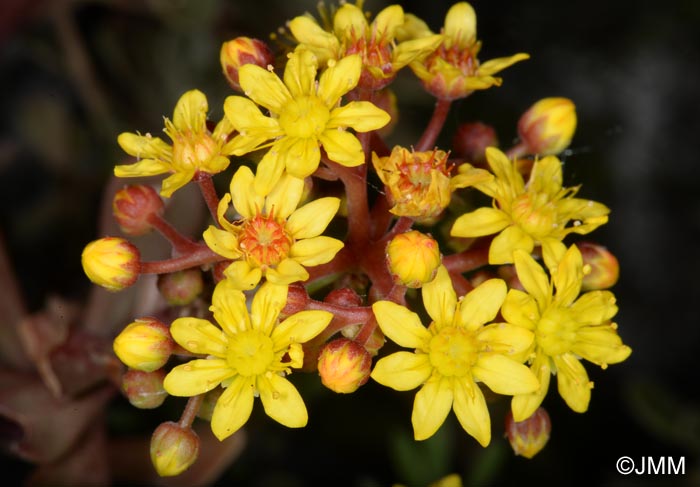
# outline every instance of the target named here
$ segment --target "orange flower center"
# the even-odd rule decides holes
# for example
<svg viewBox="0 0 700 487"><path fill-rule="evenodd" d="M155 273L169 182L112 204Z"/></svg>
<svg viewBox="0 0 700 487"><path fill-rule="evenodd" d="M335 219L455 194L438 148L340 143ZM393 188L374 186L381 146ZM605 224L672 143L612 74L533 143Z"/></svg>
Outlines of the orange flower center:
<svg viewBox="0 0 700 487"><path fill-rule="evenodd" d="M212 137L207 132L199 133L193 133L189 130L173 134L173 164L176 168L184 170L191 169L199 169L207 164L218 152L218 146Z"/></svg>
<svg viewBox="0 0 700 487"><path fill-rule="evenodd" d="M386 40L383 35L377 36L373 35L369 39L363 36L357 38L353 35L351 40L346 50L345 55L357 54L362 57L363 64L363 68L358 85L365 88L377 90L383 88L392 81L395 75L392 65L392 54L391 43Z"/></svg>
<svg viewBox="0 0 700 487"><path fill-rule="evenodd" d="M512 208L512 219L527 233L536 238L541 238L547 236L555 229L556 217L556 212L554 204L550 201L547 195L543 193L526 193L519 196L513 201Z"/></svg>
<svg viewBox="0 0 700 487"><path fill-rule="evenodd" d="M277 221L272 214L268 215L259 214L252 218L247 220L243 223L239 240L239 247L245 254L250 264L256 267L275 266L288 256L293 240L284 227L284 222Z"/></svg>

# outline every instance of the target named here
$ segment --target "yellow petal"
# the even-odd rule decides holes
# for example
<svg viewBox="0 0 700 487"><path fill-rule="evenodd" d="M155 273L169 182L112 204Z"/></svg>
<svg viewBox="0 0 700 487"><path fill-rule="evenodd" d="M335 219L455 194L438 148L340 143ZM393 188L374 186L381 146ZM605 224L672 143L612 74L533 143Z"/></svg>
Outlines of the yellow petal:
<svg viewBox="0 0 700 487"><path fill-rule="evenodd" d="M489 279L471 291L460 301L457 322L460 326L464 327L468 330L473 331L490 321L495 317L504 301L506 296L507 288L505 282L500 279Z"/></svg>
<svg viewBox="0 0 700 487"><path fill-rule="evenodd" d="M539 240L542 250L543 261L548 269L556 269L558 264L563 258L567 250L565 244L558 238L543 238Z"/></svg>
<svg viewBox="0 0 700 487"><path fill-rule="evenodd" d="M379 129L388 124L391 119L390 115L385 111L366 101L353 101L341 107L339 107L331 111L329 120L326 125L327 129L338 128L344 129L348 127L352 128L357 132L367 132Z"/></svg>
<svg viewBox="0 0 700 487"><path fill-rule="evenodd" d="M171 171L171 167L170 164L158 160L150 159L144 159L132 164L120 165L115 166L114 171L115 176L120 177L144 177L162 174Z"/></svg>
<svg viewBox="0 0 700 487"><path fill-rule="evenodd" d="M217 209L217 219L219 223L223 228L225 230L235 235L237 232L236 226L232 225L226 218L226 214L228 210L229 206L231 202L231 194L229 193L224 194L219 203Z"/></svg>
<svg viewBox="0 0 700 487"><path fill-rule="evenodd" d="M430 282L424 285L422 289L422 298L426 311L433 320L438 328L451 325L455 314L455 310L457 303L457 298L452 283L451 279L445 267L441 265L438 268L435 278Z"/></svg>
<svg viewBox="0 0 700 487"><path fill-rule="evenodd" d="M511 407L514 419L517 422L523 421L531 416L541 404L548 391L551 375L550 358L540 352L531 365L530 369L537 378L539 383L539 388L535 391L529 394L515 395L511 402Z"/></svg>
<svg viewBox="0 0 700 487"><path fill-rule="evenodd" d="M491 437L490 417L484 396L480 389L468 376L464 378L454 380L454 410L458 420L466 432L473 437L484 447L489 445Z"/></svg>
<svg viewBox="0 0 700 487"><path fill-rule="evenodd" d="M251 290L257 285L262 277L262 273L261 269L257 267L253 268L246 261L242 260L233 262L225 269L224 274L234 288L241 290Z"/></svg>
<svg viewBox="0 0 700 487"><path fill-rule="evenodd" d="M295 387L286 379L276 374L267 374L262 376L258 376L257 383L260 395L266 414L276 421L288 427L293 428L304 427L308 421L308 414L302 398Z"/></svg>
<svg viewBox="0 0 700 487"><path fill-rule="evenodd" d="M292 100L292 98L287 88L282 82L276 74L254 64L244 64L239 70L239 82L245 94L256 103L268 109L273 113L278 114L282 111L283 107ZM235 127L235 121L231 120Z"/></svg>
<svg viewBox="0 0 700 487"><path fill-rule="evenodd" d="M237 376L224 391L217 401L214 410L211 421L211 427L213 432L218 439L222 441L240 429L246 423L250 416L252 411L254 399L254 391L252 378Z"/></svg>
<svg viewBox="0 0 700 487"><path fill-rule="evenodd" d="M305 343L315 337L325 329L333 318L333 314L327 311L315 310L306 310L291 315L274 328L271 335L276 350L286 349L292 343Z"/></svg>
<svg viewBox="0 0 700 487"><path fill-rule="evenodd" d="M206 231L202 234L205 242L210 249L220 255L229 259L237 259L242 255L238 248L238 241L235 235L227 231L219 229L210 225Z"/></svg>
<svg viewBox="0 0 700 487"><path fill-rule="evenodd" d="M631 353L631 348L623 344L621 339L612 325L601 325L599 326L588 326L580 328L577 332L575 341L571 351L589 361L602 366L621 362L627 359Z"/></svg>
<svg viewBox="0 0 700 487"><path fill-rule="evenodd" d="M282 132L276 119L263 115L259 108L250 100L239 96L228 96L224 103L224 110L226 117L239 133L226 147L235 155L242 155L257 149L262 144L268 140L282 134Z"/></svg>
<svg viewBox="0 0 700 487"><path fill-rule="evenodd" d="M163 180L160 193L163 197L171 197L174 192L189 183L194 176L195 172L193 169L188 171L180 171L175 173Z"/></svg>
<svg viewBox="0 0 700 487"><path fill-rule="evenodd" d="M399 391L405 391L413 389L419 386L427 381L433 370L427 354L419 353L419 354L403 351L394 353L377 361L371 374L371 376L374 380L383 385Z"/></svg>
<svg viewBox="0 0 700 487"><path fill-rule="evenodd" d="M513 166L513 164L503 152L494 147L488 147L485 152L487 160L495 176L509 187L514 194L521 194L524 190L524 182L522 176L517 172Z"/></svg>
<svg viewBox="0 0 700 487"><path fill-rule="evenodd" d="M306 281L310 276L303 266L293 259L289 258L286 258L279 263L276 267L267 268L265 272L266 279L270 282L279 285L286 286L292 283L300 281Z"/></svg>
<svg viewBox="0 0 700 487"><path fill-rule="evenodd" d="M279 181L265 199L265 210L267 215L273 214L275 218L283 220L287 219L296 209L302 197L304 189L304 180L287 174L283 174Z"/></svg>
<svg viewBox="0 0 700 487"><path fill-rule="evenodd" d="M203 132L206 128L206 115L208 111L208 104L205 96L200 90L190 90L181 96L176 105L173 115L173 123L179 131L190 131L194 133Z"/></svg>
<svg viewBox="0 0 700 487"><path fill-rule="evenodd" d="M225 358L227 353L228 341L223 331L206 320L192 317L183 317L175 320L171 325L170 332L174 340L185 349L195 354L213 355L221 358Z"/></svg>
<svg viewBox="0 0 700 487"><path fill-rule="evenodd" d="M537 302L540 310L544 310L550 301L551 295L551 290L547 276L541 266L528 253L517 249L514 253L514 262L518 278L525 289Z"/></svg>
<svg viewBox="0 0 700 487"><path fill-rule="evenodd" d="M231 180L230 189L233 205L237 212L244 218L252 218L262 211L265 201L264 197L256 193L253 188L255 177L251 169L246 166L241 166L236 172Z"/></svg>
<svg viewBox="0 0 700 487"><path fill-rule="evenodd" d="M428 26L425 21L424 21L415 15L408 13L404 13L404 23L397 29L396 36L396 40L400 42L412 39L416 39L433 35L433 33Z"/></svg>
<svg viewBox="0 0 700 487"><path fill-rule="evenodd" d="M466 2L459 2L451 7L446 14L443 33L451 40L453 44L457 44L462 50L473 45L476 41L477 32L476 27L476 15L472 6Z"/></svg>
<svg viewBox="0 0 700 487"><path fill-rule="evenodd" d="M235 371L227 365L226 360L218 359L197 359L173 368L164 379L163 385L167 392L174 396L180 396L189 397L204 393L216 387L222 381L234 375Z"/></svg>
<svg viewBox="0 0 700 487"><path fill-rule="evenodd" d="M288 25L290 31L296 39L304 48L309 49L316 55L320 65L330 59L334 59L339 49L339 42L337 37L321 28L316 21L307 16L298 16L291 20Z"/></svg>
<svg viewBox="0 0 700 487"><path fill-rule="evenodd" d="M582 255L576 246L572 245L566 252L559 263L557 271L552 276L552 281L556 290L553 302L557 305L563 307L568 307L579 295L581 288L583 276L583 266Z"/></svg>
<svg viewBox="0 0 700 487"><path fill-rule="evenodd" d="M495 353L501 354L519 362L523 362L527 357L534 344L534 333L526 328L506 323L495 323L484 327L479 331L476 337L480 345L480 351L489 351Z"/></svg>
<svg viewBox="0 0 700 487"><path fill-rule="evenodd" d="M432 436L444 422L452 407L453 401L453 392L450 378L438 376L427 381L418 392L415 397L412 415L412 423L414 431L414 438L417 440L424 440Z"/></svg>
<svg viewBox="0 0 700 487"><path fill-rule="evenodd" d="M359 80L362 69L362 60L359 55L354 54L345 57L334 63L329 63L328 67L320 77L317 95L323 102L325 106L331 109L335 106L343 95L355 88ZM335 110L331 111L331 119L333 119Z"/></svg>
<svg viewBox="0 0 700 487"><path fill-rule="evenodd" d="M282 142L278 140L265 154L260 161L256 171L254 183L254 189L256 193L263 196L269 194L281 177L284 169L284 161L280 156L280 147ZM286 139L280 139L283 141Z"/></svg>
<svg viewBox="0 0 700 487"><path fill-rule="evenodd" d="M584 325L597 325L605 322L615 316L618 310L614 294L609 291L592 291L582 295L570 308L572 314L578 322Z"/></svg>
<svg viewBox="0 0 700 487"><path fill-rule="evenodd" d="M562 169L562 165L559 159L554 156L548 156L538 160L534 163L528 184L528 190L534 193L543 193L548 195L550 200L554 198L561 189L563 180Z"/></svg>
<svg viewBox="0 0 700 487"><path fill-rule="evenodd" d="M501 309L502 315L506 321L515 325L526 328L529 330L534 330L536 322L539 321L540 313L535 300L529 295L522 291L514 289L510 289L507 294Z"/></svg>
<svg viewBox="0 0 700 487"><path fill-rule="evenodd" d="M224 279L217 284L212 295L212 304L210 308L218 324L230 335L246 330L251 328L248 311L246 297L242 291L229 279Z"/></svg>
<svg viewBox="0 0 700 487"><path fill-rule="evenodd" d="M571 353L566 353L552 358L556 367L557 381L559 394L565 401L570 408L576 412L582 413L587 411L590 400L592 384L589 380L588 375L584 367L576 356Z"/></svg>
<svg viewBox="0 0 700 487"><path fill-rule="evenodd" d="M372 24L372 27L377 37L383 38L389 40L394 39L397 28L404 23L404 12L402 7L398 5L390 5L377 14Z"/></svg>
<svg viewBox="0 0 700 487"><path fill-rule="evenodd" d="M126 132L118 136L117 141L121 148L127 153L139 159L154 159L161 162L172 160L172 147L158 137L154 137L149 134L145 136Z"/></svg>
<svg viewBox="0 0 700 487"><path fill-rule="evenodd" d="M345 245L341 241L330 237L322 236L304 239L296 242L290 247L290 257L305 267L315 266L326 263L332 260L340 249Z"/></svg>
<svg viewBox="0 0 700 487"><path fill-rule="evenodd" d="M417 61L421 61L438 48L443 40L443 35L430 35L418 39L406 40L398 44L394 50L392 62L392 69L396 71L411 63Z"/></svg>
<svg viewBox="0 0 700 487"><path fill-rule="evenodd" d="M480 353L477 361L471 369L475 378L483 382L494 392L505 395L525 394L535 392L539 387L539 383L536 377L528 367L509 358L497 353Z"/></svg>
<svg viewBox="0 0 700 487"><path fill-rule="evenodd" d="M474 237L494 234L499 232L508 226L511 222L509 217L502 211L495 208L481 207L476 210L458 217L454 223L449 235L460 237Z"/></svg>
<svg viewBox="0 0 700 487"><path fill-rule="evenodd" d="M520 61L529 59L529 54L523 53L520 53L507 57L496 58L485 62L480 65L478 69L478 74L481 76L489 76L498 72Z"/></svg>
<svg viewBox="0 0 700 487"><path fill-rule="evenodd" d="M288 219L285 228L295 239L305 239L318 236L324 231L339 209L340 202L339 198L333 197L324 197L313 201L296 210Z"/></svg>
<svg viewBox="0 0 700 487"><path fill-rule="evenodd" d="M317 169L320 162L320 155L319 140L314 137L305 138L287 137L284 141L280 143L280 152L279 157L290 175L302 179L308 177Z"/></svg>
<svg viewBox="0 0 700 487"><path fill-rule="evenodd" d="M360 8L353 4L346 3L340 6L336 12L334 19L334 31L337 37L341 38L364 37L369 27L364 14Z"/></svg>
<svg viewBox="0 0 700 487"><path fill-rule="evenodd" d="M493 175L489 172L483 169L473 167L469 164L465 163L460 166L459 173L450 179L450 189L462 188L490 182L494 179Z"/></svg>
<svg viewBox="0 0 700 487"><path fill-rule="evenodd" d="M489 249L489 264L505 264L513 262L513 252L518 249L530 253L534 248L534 240L517 225L514 224L507 227L493 239Z"/></svg>
<svg viewBox="0 0 700 487"><path fill-rule="evenodd" d="M427 348L431 335L421 322L417 314L398 304L388 301L378 301L373 304L372 308L377 321L383 333L393 341L402 347L411 348Z"/></svg>
<svg viewBox="0 0 700 487"><path fill-rule="evenodd" d="M250 317L252 328L261 331L264 335L269 336L273 328L277 322L278 315L285 305L287 298L287 286L281 286L266 282L259 289L253 297L251 306Z"/></svg>
<svg viewBox="0 0 700 487"><path fill-rule="evenodd" d="M284 83L288 88L292 98L297 98L306 95L312 94L315 90L317 63L315 55L311 51L302 48L295 51L289 55L284 72Z"/></svg>
<svg viewBox="0 0 700 487"><path fill-rule="evenodd" d="M351 133L338 129L328 129L319 135L319 139L330 160L347 167L359 166L365 162L364 152L358 139Z"/></svg>

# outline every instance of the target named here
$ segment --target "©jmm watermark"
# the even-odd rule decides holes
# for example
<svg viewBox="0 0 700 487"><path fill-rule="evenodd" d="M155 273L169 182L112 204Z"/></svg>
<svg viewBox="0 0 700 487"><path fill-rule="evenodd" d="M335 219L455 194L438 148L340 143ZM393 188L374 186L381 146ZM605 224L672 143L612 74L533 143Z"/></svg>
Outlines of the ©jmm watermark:
<svg viewBox="0 0 700 487"><path fill-rule="evenodd" d="M633 474L642 475L685 475L685 457L681 456L676 458L669 456L662 456L656 457L648 456L635 459L628 456L621 456L616 463L616 468L619 473L625 475Z"/></svg>

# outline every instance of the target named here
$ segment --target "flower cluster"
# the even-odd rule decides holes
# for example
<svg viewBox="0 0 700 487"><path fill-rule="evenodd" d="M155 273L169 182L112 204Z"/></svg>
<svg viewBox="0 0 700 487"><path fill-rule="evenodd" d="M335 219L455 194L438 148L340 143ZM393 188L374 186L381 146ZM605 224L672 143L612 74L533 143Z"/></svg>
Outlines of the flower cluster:
<svg viewBox="0 0 700 487"><path fill-rule="evenodd" d="M260 40L243 37L224 42L220 59L226 80L237 93L224 99L222 120L208 124L208 101L195 89L182 95L164 129L172 144L148 134L121 133L118 144L137 161L114 167L118 178L167 174L159 194L146 184L128 186L114 196L114 215L126 236L158 231L171 244L171 259L143 262L137 247L122 237L105 237L89 244L82 255L85 272L94 283L114 291L135 285L141 274L156 274L166 306L129 324L114 341L114 353L130 368L124 389L137 407L157 407L165 395L190 397L179 423L165 422L154 436L151 454L159 475L177 475L197 460L198 440L190 426L197 412L210 422L214 435L222 440L238 432L250 418L257 396L267 416L290 428L305 427L309 416L301 393L287 377L295 370L318 371L322 383L335 392L351 394L371 379L396 391L416 390L411 419L415 440L431 438L453 410L463 429L484 447L492 441L491 418L485 394L510 397L509 436L517 453L532 457L548 440L550 419L540 406L555 374L560 396L576 413L588 410L592 386L582 360L604 367L624 361L631 353L617 333L615 296L608 289L619 275L615 256L593 242L564 242L569 238L588 234L608 221L608 207L577 195L580 187L563 187L563 164L557 156L570 144L577 123L573 101L560 97L541 100L524 113L517 125L521 140L513 147L496 147L495 131L486 125L459 127L454 149L435 145L453 101L503 83L495 74L529 56L521 53L480 63L474 8L464 1L451 7L438 34L399 5L390 5L369 21L359 4L343 3L321 22L306 14L287 23L295 46L276 70L272 49ZM398 70L408 66L424 89L437 99L434 113L416 144L387 147L381 132L401 108L401 95L390 91ZM198 185L213 220L192 238L179 233L166 219L162 202L188 183ZM234 165L226 193L220 195L213 181ZM382 350L387 338L402 350L387 354ZM157 390L158 401L142 400L150 389ZM382 100L397 100L397 106L387 106Z"/></svg>

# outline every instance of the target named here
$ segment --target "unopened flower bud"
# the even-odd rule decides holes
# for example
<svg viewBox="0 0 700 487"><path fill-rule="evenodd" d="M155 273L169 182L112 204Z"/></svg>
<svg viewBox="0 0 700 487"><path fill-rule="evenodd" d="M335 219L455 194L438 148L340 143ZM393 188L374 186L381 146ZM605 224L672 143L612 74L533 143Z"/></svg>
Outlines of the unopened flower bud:
<svg viewBox="0 0 700 487"><path fill-rule="evenodd" d="M232 88L237 91L241 92L243 91L239 83L239 71L240 67L246 64L253 64L264 68L273 63L274 59L273 54L267 45L262 41L257 39L246 37L238 37L222 44L220 55L220 59L224 75Z"/></svg>
<svg viewBox="0 0 700 487"><path fill-rule="evenodd" d="M344 288L336 289L329 292L324 299L324 302L345 306L362 306L362 297L354 290L345 286Z"/></svg>
<svg viewBox="0 0 700 487"><path fill-rule="evenodd" d="M113 237L104 237L87 244L82 253L82 265L85 273L92 282L111 291L119 291L128 287L135 283L139 275L141 267L139 249L123 238Z"/></svg>
<svg viewBox="0 0 700 487"><path fill-rule="evenodd" d="M326 344L321 351L318 361L318 368L322 383L336 393L351 393L367 382L371 369L371 357L364 347L356 342L345 338L337 338Z"/></svg>
<svg viewBox="0 0 700 487"><path fill-rule="evenodd" d="M432 280L441 262L441 258L438 243L429 236L417 231L410 231L396 236L388 243L386 251L386 258L389 269L397 282L411 288L418 288Z"/></svg>
<svg viewBox="0 0 700 487"><path fill-rule="evenodd" d="M280 317L288 317L298 312L306 310L306 308L310 301L310 298L305 288L302 284L294 283L288 286L287 299L285 306L280 313Z"/></svg>
<svg viewBox="0 0 700 487"><path fill-rule="evenodd" d="M539 407L530 417L523 421L519 422L515 422L511 411L509 411L506 417L506 433L514 453L529 459L533 457L544 448L549 439L551 430L551 423L549 415L544 408Z"/></svg>
<svg viewBox="0 0 700 487"><path fill-rule="evenodd" d="M159 275L158 279L157 286L161 294L171 306L183 306L191 303L198 296L202 293L204 283L201 270L197 268L192 268L172 273Z"/></svg>
<svg viewBox="0 0 700 487"><path fill-rule="evenodd" d="M485 163L485 151L487 147L498 146L497 134L492 126L479 122L461 124L457 129L452 142L452 155L462 158L473 164L478 164Z"/></svg>
<svg viewBox="0 0 700 487"><path fill-rule="evenodd" d="M162 477L179 475L192 465L198 457L200 441L196 433L190 427L184 428L174 422L164 422L157 427L151 438L150 451L151 460L158 474Z"/></svg>
<svg viewBox="0 0 700 487"><path fill-rule="evenodd" d="M159 321L152 318L143 318L135 321L127 326L115 339L113 345L114 352L123 363L133 369L149 372L156 370L164 366L169 359L174 347L174 342L166 325Z"/></svg>
<svg viewBox="0 0 700 487"><path fill-rule="evenodd" d="M129 369L124 375L122 379L122 389L130 403L134 406L140 409L153 409L160 406L168 395L163 386L163 381L166 375L163 370L157 370L150 372L146 372L133 369Z"/></svg>
<svg viewBox="0 0 700 487"><path fill-rule="evenodd" d="M576 128L577 120L574 102L566 98L555 97L543 99L537 102L524 113L518 123L518 132L521 139L531 153L541 155L552 155L560 153L569 146Z"/></svg>
<svg viewBox="0 0 700 487"><path fill-rule="evenodd" d="M150 231L152 227L150 220L153 216L161 214L163 210L163 202L158 194L152 187L145 185L130 185L118 191L114 197L112 207L114 217L121 229L126 234L135 236L144 234Z"/></svg>
<svg viewBox="0 0 700 487"><path fill-rule="evenodd" d="M607 289L615 285L619 277L619 263L616 257L608 250L603 246L590 242L580 242L575 245L581 250L584 266L584 275L582 285L584 291Z"/></svg>

